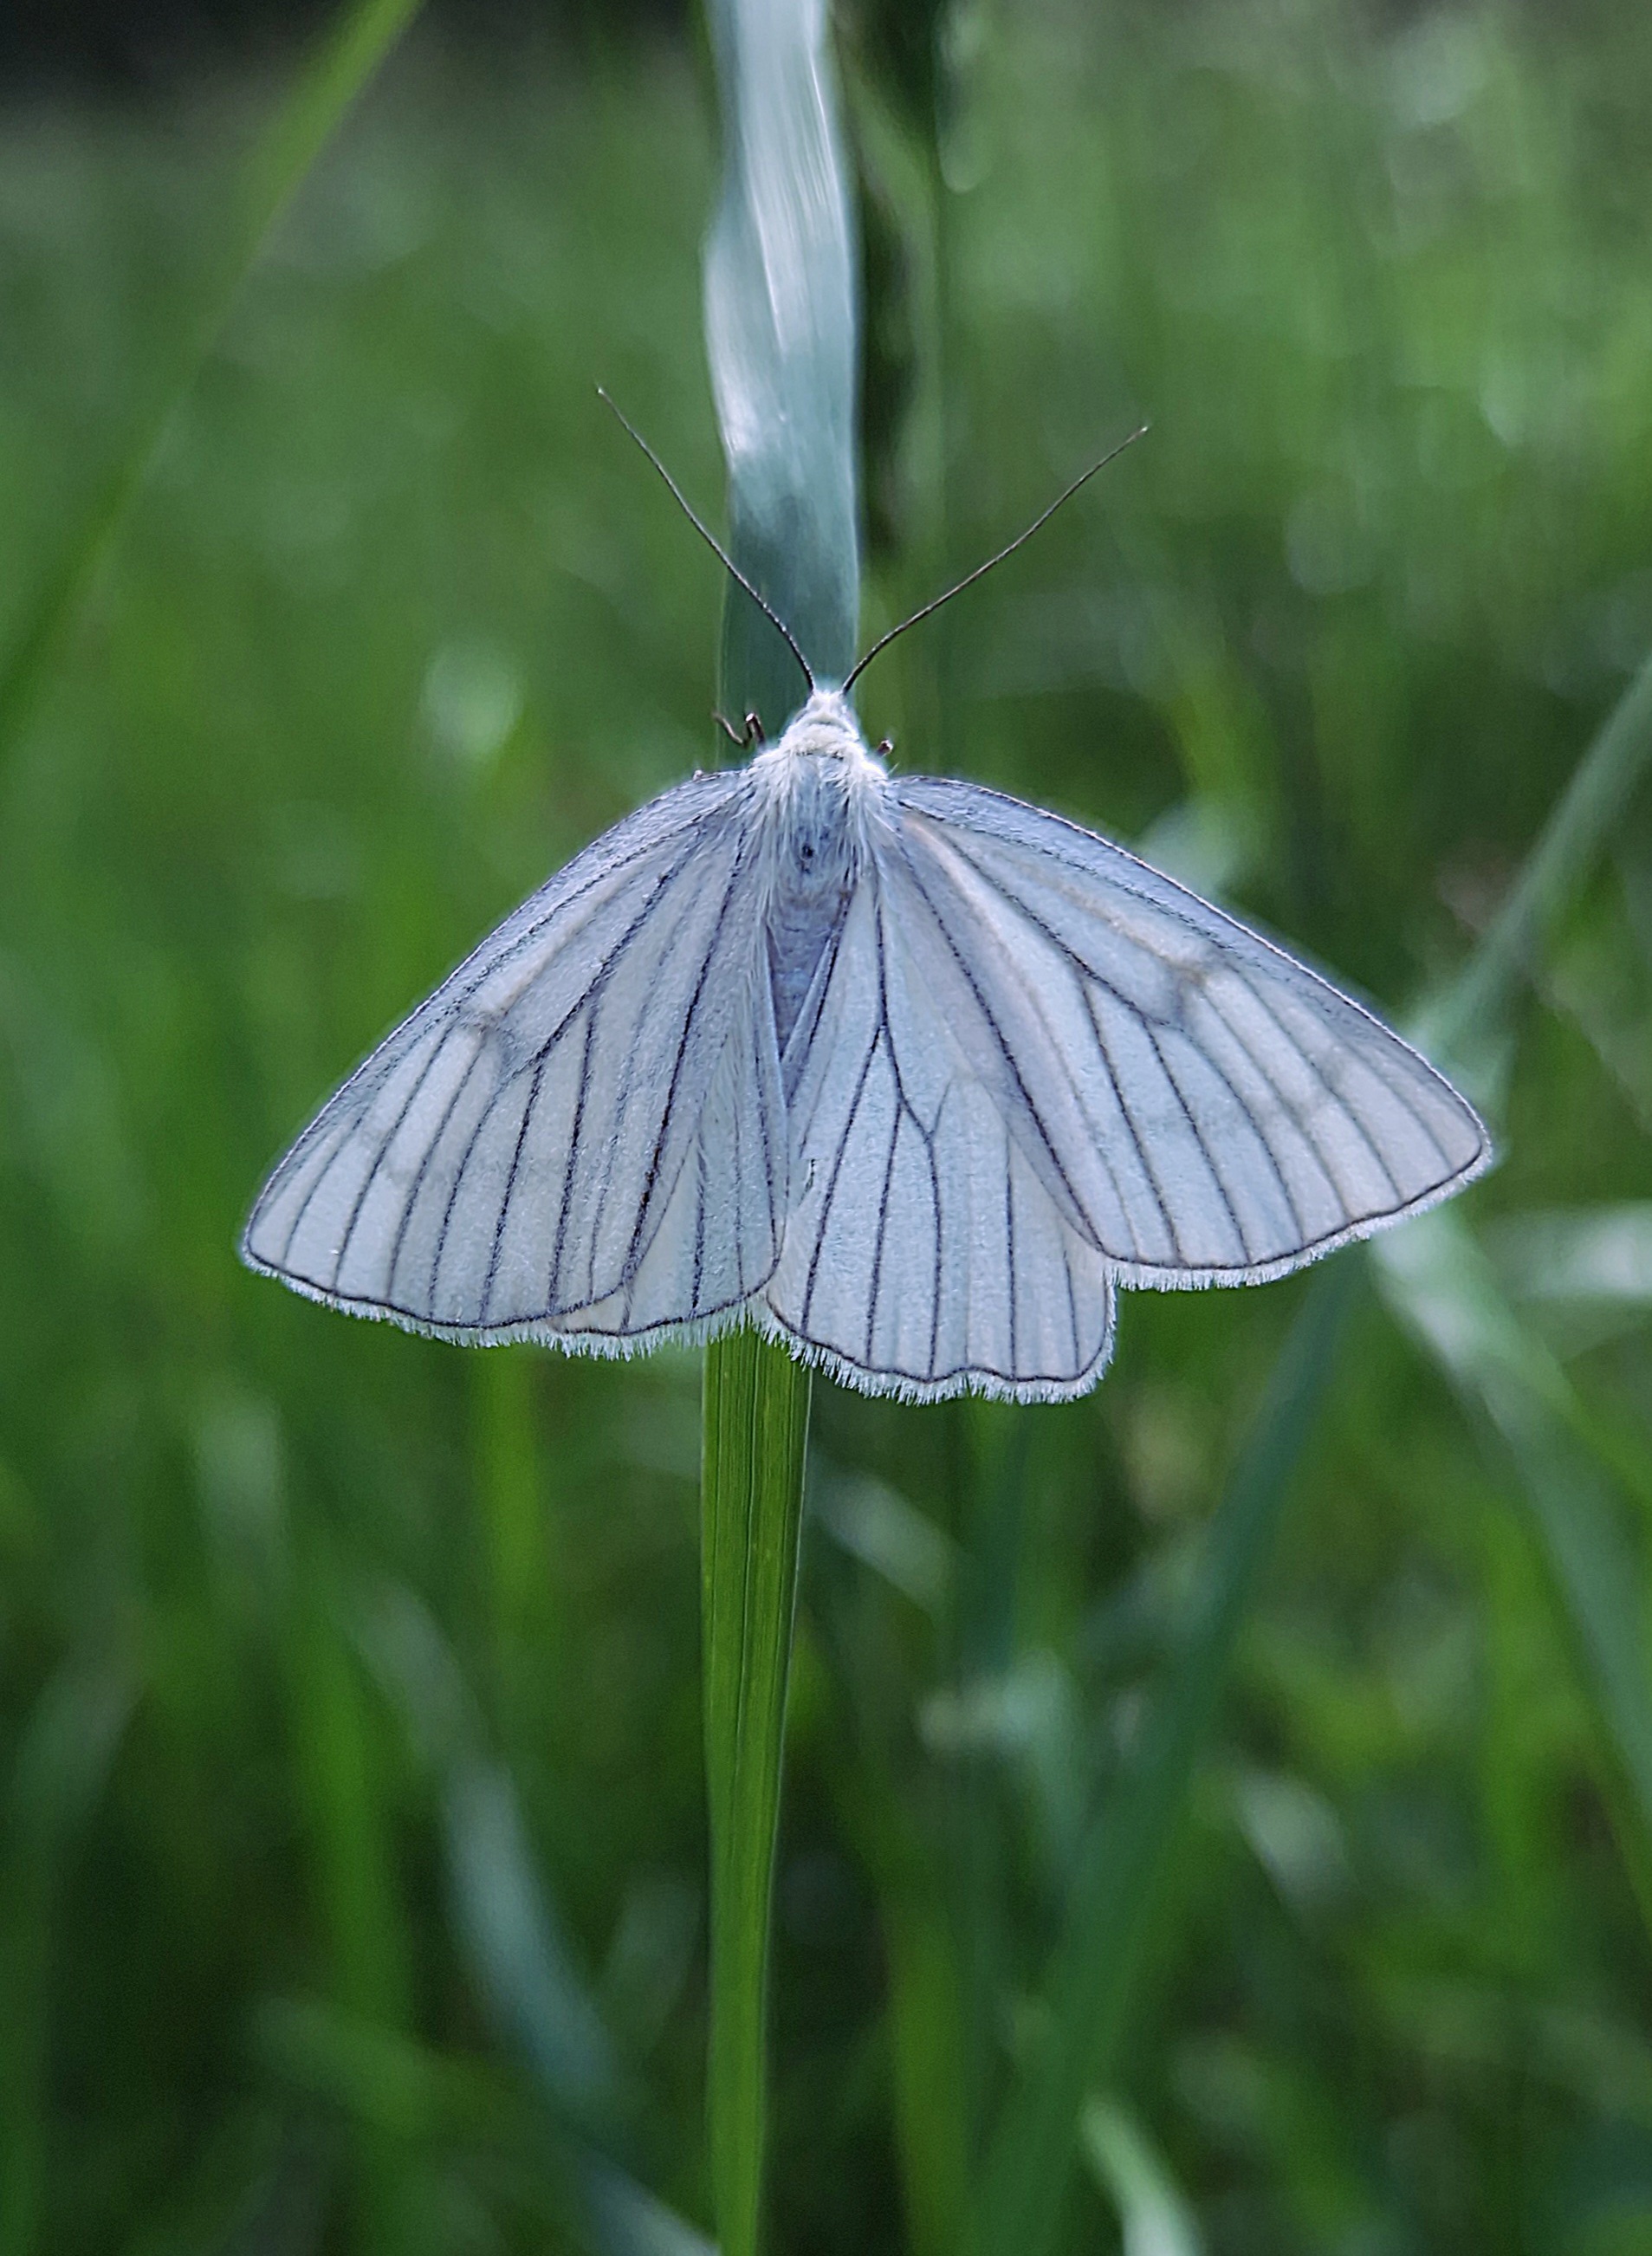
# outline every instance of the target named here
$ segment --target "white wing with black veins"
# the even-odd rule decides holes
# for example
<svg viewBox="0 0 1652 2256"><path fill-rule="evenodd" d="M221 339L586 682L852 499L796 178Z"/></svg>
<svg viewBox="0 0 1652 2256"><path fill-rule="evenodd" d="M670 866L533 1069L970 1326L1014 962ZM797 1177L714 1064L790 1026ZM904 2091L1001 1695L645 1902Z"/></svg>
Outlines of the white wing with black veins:
<svg viewBox="0 0 1652 2256"><path fill-rule="evenodd" d="M697 776L615 827L519 910L368 1058L278 1167L256 1204L243 1239L246 1258L324 1301L465 1339L539 1336L575 1344L638 1344L664 1328L710 1320L749 1299L774 1269L787 1200L787 1146L767 980L759 976L761 881L742 776Z"/></svg>
<svg viewBox="0 0 1652 2256"><path fill-rule="evenodd" d="M780 1265L764 1298L776 1327L855 1385L929 1399L964 1388L1050 1399L1084 1391L1104 1367L1112 1341L1113 1293L1109 1265L1029 1159L995 1089L949 1035L906 927L917 902L898 858L879 857L860 884L782 1061L791 1121L794 1202Z"/></svg>
<svg viewBox="0 0 1652 2256"><path fill-rule="evenodd" d="M995 1099L1014 1142L1060 1213L1132 1286L1261 1282L1450 1195L1488 1163L1490 1142L1474 1111L1423 1059L1368 1012L1281 950L1116 847L1057 818L977 786L919 778L897 783L901 939L935 1022Z"/></svg>
<svg viewBox="0 0 1652 2256"><path fill-rule="evenodd" d="M1303 964L1116 847L1039 810L965 783L918 779L883 785L844 907L779 1054L771 955L773 806L744 772L697 777L619 824L515 913L350 1077L272 1174L246 1227L245 1258L324 1301L450 1336L624 1350L671 1331L731 1322L743 1308L859 1387L924 1399L970 1389L1055 1399L1093 1384L1111 1349L1115 1286L1258 1282L1449 1195L1487 1163L1490 1145L1472 1110L1403 1041Z"/></svg>

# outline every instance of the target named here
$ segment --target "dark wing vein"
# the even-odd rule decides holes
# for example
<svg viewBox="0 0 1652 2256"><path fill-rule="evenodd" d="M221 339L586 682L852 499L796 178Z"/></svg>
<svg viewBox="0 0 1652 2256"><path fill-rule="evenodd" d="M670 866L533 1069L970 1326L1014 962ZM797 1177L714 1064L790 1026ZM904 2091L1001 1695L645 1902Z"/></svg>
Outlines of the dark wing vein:
<svg viewBox="0 0 1652 2256"><path fill-rule="evenodd" d="M501 1201L479 1305L479 1322L485 1325L498 1273L500 1254L510 1211L518 1182L523 1152L540 1100L547 1060L542 1056L535 1063L533 1082L517 1136Z"/></svg>
<svg viewBox="0 0 1652 2256"><path fill-rule="evenodd" d="M1049 1161L1077 1214L1084 1211L1041 1117L1027 1089L1018 1063L977 980L903 846L903 858L913 885L940 933L955 965L971 991L1028 1117L1034 1122Z"/></svg>

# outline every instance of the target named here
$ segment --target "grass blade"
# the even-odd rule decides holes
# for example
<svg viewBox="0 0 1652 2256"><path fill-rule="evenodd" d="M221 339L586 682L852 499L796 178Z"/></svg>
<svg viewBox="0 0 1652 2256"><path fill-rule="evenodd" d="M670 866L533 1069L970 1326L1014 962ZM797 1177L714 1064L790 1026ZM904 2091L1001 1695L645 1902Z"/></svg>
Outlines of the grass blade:
<svg viewBox="0 0 1652 2256"><path fill-rule="evenodd" d="M765 2120L766 1964L786 1703L795 1597L810 1375L783 1350L748 1329L711 1343L706 1355L702 1500L702 1594L705 1742L711 1842L710 1930L711 1990L708 2110L712 2179L724 2256L751 2256L758 2243Z"/></svg>
<svg viewBox="0 0 1652 2256"><path fill-rule="evenodd" d="M913 1773L909 1618L921 1617L926 1647L951 1611L960 1559L948 1537L894 1489L869 1477L839 1475L817 1459L812 1471L811 1521L828 1540L813 1554L810 1621L835 1696L834 1711L817 1736L839 1821L875 1891L886 1976L885 2018L893 2119L908 2256L963 2256L971 2246L972 2097L966 1991L956 1909L949 1899L950 1828L924 1822L919 1785Z"/></svg>
<svg viewBox="0 0 1652 2256"><path fill-rule="evenodd" d="M1652 659L1649 654L1595 737L1512 887L1458 978L1423 1017L1424 1046L1451 1054L1467 1043L1478 1047L1495 1039L1515 990L1565 906L1578 891L1652 758Z"/></svg>
<svg viewBox="0 0 1652 2256"><path fill-rule="evenodd" d="M1095 1821L1042 1992L1049 2013L1047 2034L1011 2093L987 2160L980 2245L989 2256L1043 2256L1055 2243L1074 2158L1074 2133L1088 2091L1107 2082L1122 2028L1131 1979L1157 1902L1164 1860L1174 1838L1190 1780L1210 1731L1237 1638L1304 1446L1334 1369L1342 1329L1361 1269L1345 1258L1324 1266L1312 1281L1209 1533L1201 1582L1169 1678L1159 1697L1137 1759Z"/></svg>
<svg viewBox="0 0 1652 2256"><path fill-rule="evenodd" d="M1124 2256L1204 2256L1204 2243L1192 2210L1139 2124L1118 2104L1095 2097L1085 2104L1082 2124L1082 2139L1088 2161L1119 2216Z"/></svg>
<svg viewBox="0 0 1652 2256"><path fill-rule="evenodd" d="M112 459L97 479L83 512L33 597L0 666L0 761L8 757L22 736L171 420L211 350L237 291L267 235L307 175L314 162L420 5L422 0L351 0L319 46L251 156L242 177L229 236L194 321L185 326L165 367Z"/></svg>
<svg viewBox="0 0 1652 2256"><path fill-rule="evenodd" d="M1383 1243L1379 1267L1384 1294L1401 1322L1428 1346L1470 1406L1501 1439L1529 1509L1561 1628L1592 1718L1602 1782L1625 1861L1648 1928L1652 1933L1652 1662L1641 1619L1642 1573L1627 1539L1634 1504L1601 1450L1590 1445L1588 1414L1558 1362L1525 1329L1500 1292L1490 1263L1455 1216L1442 1211Z"/></svg>
<svg viewBox="0 0 1652 2256"><path fill-rule="evenodd" d="M289 1629L288 1676L294 1786L304 1816L316 1914L332 1999L340 2010L389 2034L405 2034L412 2023L412 1970L406 1961L405 1919L395 1858L382 1734L349 1639L336 1568L327 1546L315 1542L297 1586ZM405 2154L385 2126L363 2116L354 2126L349 2212L355 2244L370 2256L386 2256L404 2242L410 2216Z"/></svg>
<svg viewBox="0 0 1652 2256"><path fill-rule="evenodd" d="M725 142L723 194L705 250L705 336L730 480L731 536L735 560L789 626L820 676L842 678L852 659L858 601L854 434L856 311L846 185L830 94L824 0L709 0ZM709 2130L716 2211L724 2256L752 2256L758 2241L766 2111L765 2014L769 1923L810 1385L809 1373L779 1347L747 1330L710 1345L705 1360L702 1506L703 1708L711 1844ZM724 614L721 692L725 711L759 714L773 731L802 697L794 659L749 598L731 586Z"/></svg>
<svg viewBox="0 0 1652 2256"><path fill-rule="evenodd" d="M819 677L843 680L854 659L858 603L855 441L857 322L848 194L827 74L824 0L710 0L709 13L723 102L725 158L723 194L704 256L707 348L730 477L731 534L736 560L790 626ZM760 714L773 732L802 698L795 662L747 598L732 589L724 621L724 694Z"/></svg>
<svg viewBox="0 0 1652 2256"><path fill-rule="evenodd" d="M1455 1216L1441 1212L1382 1242L1378 1262L1385 1295L1401 1321L1429 1347L1461 1395L1505 1442L1536 1531L1550 1591L1594 1723L1597 1753L1619 1843L1650 1932L1652 1926L1652 1666L1639 1613L1640 1571L1627 1549L1624 1526L1632 1491L1645 1505L1639 1468L1615 1460L1557 1358L1521 1325L1486 1258ZM1598 733L1469 965L1423 1022L1428 1039L1472 1058L1494 1050L1512 996L1598 857L1652 759L1652 656L1648 657Z"/></svg>
<svg viewBox="0 0 1652 2256"><path fill-rule="evenodd" d="M132 1711L137 1688L126 1660L75 1653L66 1660L39 1696L24 1724L0 1812L4 1816L0 1894L0 2256L29 2256L50 2245L52 1962L60 1941L67 1861L105 1787Z"/></svg>

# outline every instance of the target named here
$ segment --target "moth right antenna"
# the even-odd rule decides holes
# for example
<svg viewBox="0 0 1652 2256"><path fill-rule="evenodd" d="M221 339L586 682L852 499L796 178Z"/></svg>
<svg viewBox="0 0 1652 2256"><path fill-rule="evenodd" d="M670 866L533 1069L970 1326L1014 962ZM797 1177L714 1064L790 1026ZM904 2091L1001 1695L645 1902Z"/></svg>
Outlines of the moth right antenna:
<svg viewBox="0 0 1652 2256"><path fill-rule="evenodd" d="M1146 434L1150 427L1144 423L1076 477L1019 536L942 593L885 633L858 659L842 687L844 695L872 661L909 628L925 619L1016 552L1069 500L1095 476Z"/></svg>

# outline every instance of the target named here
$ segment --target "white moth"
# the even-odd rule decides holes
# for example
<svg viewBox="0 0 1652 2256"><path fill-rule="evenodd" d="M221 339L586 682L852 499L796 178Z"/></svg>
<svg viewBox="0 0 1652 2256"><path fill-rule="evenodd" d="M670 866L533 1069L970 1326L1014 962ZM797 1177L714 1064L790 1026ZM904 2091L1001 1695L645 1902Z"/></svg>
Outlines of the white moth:
<svg viewBox="0 0 1652 2256"><path fill-rule="evenodd" d="M1111 842L1006 796L960 781L888 776L841 691L817 687L780 738L743 768L695 776L618 824L519 909L350 1076L273 1171L242 1240L246 1261L328 1304L469 1343L521 1340L621 1354L672 1336L705 1336L746 1316L854 1386L920 1400L970 1390L1021 1399L1063 1399L1091 1386L1109 1358L1116 1287L1256 1283L1275 1277L1454 1193L1487 1163L1489 1139L1470 1105L1397 1035L1293 958Z"/></svg>
<svg viewBox="0 0 1652 2256"><path fill-rule="evenodd" d="M611 1354L752 1322L860 1390L928 1401L968 1391L1028 1401L1068 1399L1094 1385L1110 1357L1117 1287L1260 1283L1452 1195L1488 1164L1490 1140L1472 1110L1423 1059L1366 1011L1281 950L1111 842L1012 798L962 781L892 776L865 741L847 690L819 685L779 619L810 685L807 703L743 768L695 775L618 823L521 906L344 1082L272 1173L244 1231L246 1262L328 1305L467 1343L533 1342Z"/></svg>

